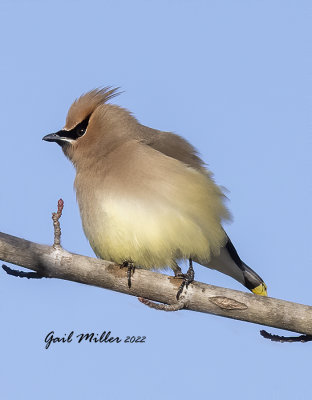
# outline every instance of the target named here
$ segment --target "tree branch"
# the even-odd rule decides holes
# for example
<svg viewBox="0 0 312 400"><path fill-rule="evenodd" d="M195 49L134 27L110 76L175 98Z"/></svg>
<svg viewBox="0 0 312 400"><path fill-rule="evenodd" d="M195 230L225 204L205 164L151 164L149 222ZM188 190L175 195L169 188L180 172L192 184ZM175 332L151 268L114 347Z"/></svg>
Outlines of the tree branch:
<svg viewBox="0 0 312 400"><path fill-rule="evenodd" d="M131 279L132 285L128 288L127 272L114 263L70 253L65 250L59 245L53 246L42 245L0 232L0 259L26 268L37 272L40 276L68 280L96 286L170 305L169 309L179 309L182 303L185 309L217 315L287 330L304 334L312 335L312 307L272 298L264 297L196 282L191 283L186 291L185 288L177 305L176 297L181 281L173 277L137 268Z"/></svg>

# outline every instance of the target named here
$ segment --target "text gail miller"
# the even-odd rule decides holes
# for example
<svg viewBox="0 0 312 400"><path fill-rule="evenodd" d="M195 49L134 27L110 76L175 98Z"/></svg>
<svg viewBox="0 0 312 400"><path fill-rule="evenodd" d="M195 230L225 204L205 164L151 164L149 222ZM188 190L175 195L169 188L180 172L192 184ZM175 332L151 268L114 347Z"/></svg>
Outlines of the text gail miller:
<svg viewBox="0 0 312 400"><path fill-rule="evenodd" d="M56 336L54 331L50 331L46 336L44 340L46 344L44 348L48 349L52 343L70 343L74 342L79 343L85 342L92 343L145 343L147 337L143 336L126 336L125 338L121 338L117 336L115 337L111 335L111 331L103 331L101 334L92 332L93 333L80 333L76 335L73 330L69 334L65 334L62 336Z"/></svg>

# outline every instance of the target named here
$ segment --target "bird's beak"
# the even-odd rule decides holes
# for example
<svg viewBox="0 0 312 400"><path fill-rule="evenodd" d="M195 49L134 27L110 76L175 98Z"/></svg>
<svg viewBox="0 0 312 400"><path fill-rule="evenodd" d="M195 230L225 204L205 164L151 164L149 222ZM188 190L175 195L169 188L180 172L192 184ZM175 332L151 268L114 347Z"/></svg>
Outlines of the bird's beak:
<svg viewBox="0 0 312 400"><path fill-rule="evenodd" d="M54 133L46 135L42 138L42 140L50 142L55 142L60 140L61 138L59 134L59 132L55 133Z"/></svg>
<svg viewBox="0 0 312 400"><path fill-rule="evenodd" d="M61 130L55 133L49 134L43 137L42 140L50 142L55 142L61 146L64 146L67 142L71 143L72 140L68 137L68 131L64 130Z"/></svg>

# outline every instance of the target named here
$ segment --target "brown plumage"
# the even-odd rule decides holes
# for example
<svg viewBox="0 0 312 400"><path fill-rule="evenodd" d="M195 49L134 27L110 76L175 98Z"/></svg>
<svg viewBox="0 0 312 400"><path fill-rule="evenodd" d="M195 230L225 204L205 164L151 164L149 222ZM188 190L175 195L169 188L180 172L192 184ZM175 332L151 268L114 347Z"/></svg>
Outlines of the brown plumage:
<svg viewBox="0 0 312 400"><path fill-rule="evenodd" d="M178 260L191 258L204 265L218 269L232 276L251 289L262 284L262 279L252 271L253 282L246 282L246 266L239 258L221 261L230 254L228 248L230 242L221 225L222 221L229 219L230 215L224 204L225 197L221 189L213 181L211 172L207 170L193 146L176 134L155 130L140 124L132 114L118 106L106 102L117 94L116 89L105 88L86 93L74 102L68 112L65 128L55 134L48 135L43 139L60 143L65 154L73 163L76 169L75 187L84 230L97 256L120 263L132 260L134 264L144 268L162 268L171 267L176 273L180 270L176 263Z"/></svg>

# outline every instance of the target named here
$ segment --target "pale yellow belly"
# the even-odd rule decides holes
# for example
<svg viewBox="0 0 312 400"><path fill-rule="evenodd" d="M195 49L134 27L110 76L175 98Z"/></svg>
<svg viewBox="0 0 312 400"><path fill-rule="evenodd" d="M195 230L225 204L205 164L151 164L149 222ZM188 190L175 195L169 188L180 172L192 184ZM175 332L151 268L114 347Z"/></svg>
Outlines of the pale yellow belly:
<svg viewBox="0 0 312 400"><path fill-rule="evenodd" d="M211 246L204 230L192 216L182 212L166 203L127 198L107 197L95 200L89 205L87 210L80 207L84 230L96 255L103 259L110 260L120 263L126 260L131 260L137 265L146 268L163 268L171 265L173 259L188 258L195 255L199 258L206 259L210 258ZM220 226L220 232L215 233L220 236L217 248L223 240L223 232ZM93 213L87 212L92 207Z"/></svg>

